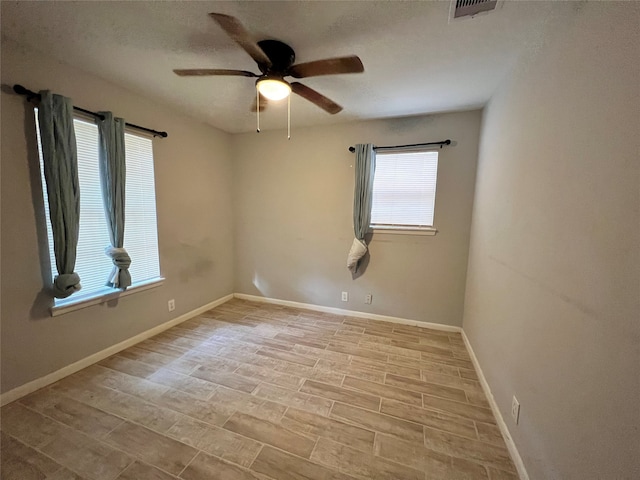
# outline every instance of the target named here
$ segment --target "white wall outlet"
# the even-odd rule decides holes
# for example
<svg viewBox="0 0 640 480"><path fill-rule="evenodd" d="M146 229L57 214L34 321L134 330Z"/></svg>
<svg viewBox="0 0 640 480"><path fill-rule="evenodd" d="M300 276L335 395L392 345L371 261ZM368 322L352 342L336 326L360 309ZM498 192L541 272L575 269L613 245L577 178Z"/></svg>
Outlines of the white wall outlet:
<svg viewBox="0 0 640 480"><path fill-rule="evenodd" d="M372 302L372 294L367 294L365 297L365 304L371 304Z"/></svg>
<svg viewBox="0 0 640 480"><path fill-rule="evenodd" d="M519 420L520 404L516 397L514 395L512 399L511 414L516 424L518 424Z"/></svg>
<svg viewBox="0 0 640 480"><path fill-rule="evenodd" d="M175 301L174 299L170 299L168 302L168 311L170 311L170 312L175 310Z"/></svg>
<svg viewBox="0 0 640 480"><path fill-rule="evenodd" d="M348 292L343 291L342 293L341 300L344 302L348 302Z"/></svg>

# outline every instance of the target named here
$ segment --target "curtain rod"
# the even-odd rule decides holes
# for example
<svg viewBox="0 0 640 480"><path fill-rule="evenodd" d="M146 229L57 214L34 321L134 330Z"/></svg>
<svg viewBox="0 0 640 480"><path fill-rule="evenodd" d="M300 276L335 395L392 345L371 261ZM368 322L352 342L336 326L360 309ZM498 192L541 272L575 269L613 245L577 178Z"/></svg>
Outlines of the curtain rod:
<svg viewBox="0 0 640 480"><path fill-rule="evenodd" d="M446 140L437 142L433 142L413 144L402 145L390 146L374 147L373 150L384 149L391 149L411 147L418 147L435 145L439 145L441 149L445 145L450 145L452 140L448 139ZM352 146L348 148L350 152L355 152L355 147Z"/></svg>
<svg viewBox="0 0 640 480"><path fill-rule="evenodd" d="M14 92L18 94L26 96L28 101L35 99L40 100L41 96L37 93L30 90L21 85L16 84L13 87ZM155 136L166 138L168 136L167 132L162 131L158 131L133 124L129 123L126 123L126 126L143 131L147 132ZM73 109L83 113L103 120L104 116L98 113L75 106L73 106Z"/></svg>

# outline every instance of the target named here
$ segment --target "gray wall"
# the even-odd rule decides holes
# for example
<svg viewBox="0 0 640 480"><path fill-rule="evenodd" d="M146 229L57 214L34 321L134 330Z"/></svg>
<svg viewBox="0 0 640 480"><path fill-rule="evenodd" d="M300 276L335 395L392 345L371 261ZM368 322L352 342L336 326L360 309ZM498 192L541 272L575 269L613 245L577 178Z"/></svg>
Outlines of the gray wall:
<svg viewBox="0 0 640 480"><path fill-rule="evenodd" d="M573 17L555 26L538 47L521 60L520 66L492 99L484 114L474 210L464 320L463 326L532 479L640 479L639 335L640 261L639 137L640 133L639 3L582 2ZM521 402L520 422L516 426L509 415L512 394Z"/></svg>
<svg viewBox="0 0 640 480"><path fill-rule="evenodd" d="M233 292L233 245L230 143L229 135L189 118L177 114L139 96L67 65L63 65L4 41L2 45L1 144L2 193L1 220L2 268L1 303L2 393L40 377L155 326ZM134 123L168 131L169 138L154 140L155 172L161 272L167 278L164 286L120 299L117 305L103 304L53 318L47 313L52 301L41 293L43 286L41 262L47 262L46 236L42 235L45 228L32 112L22 97L6 92L6 87L18 82L34 90L45 88L72 97L77 105L93 110L110 110ZM167 312L167 299L176 299L176 311Z"/></svg>
<svg viewBox="0 0 640 480"><path fill-rule="evenodd" d="M328 127L294 128L289 141L283 131L241 134L233 136L235 237L236 241L236 292L451 325L461 325L470 227L481 113L474 111L429 116L360 122ZM439 231L437 236L418 236L375 234L370 245L370 260L364 274L354 280L346 267L346 258L353 239L352 214L354 179L354 158L347 148L356 143L391 145L441 140L448 137L458 144L440 151L435 217L435 224ZM366 293L373 294L373 305L364 305ZM341 291L349 291L349 303L340 300Z"/></svg>

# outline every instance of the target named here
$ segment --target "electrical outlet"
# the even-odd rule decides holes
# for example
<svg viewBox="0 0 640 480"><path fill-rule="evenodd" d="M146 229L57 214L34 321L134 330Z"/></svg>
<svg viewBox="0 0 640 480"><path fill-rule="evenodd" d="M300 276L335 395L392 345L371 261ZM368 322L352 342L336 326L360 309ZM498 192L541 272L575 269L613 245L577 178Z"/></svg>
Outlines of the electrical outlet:
<svg viewBox="0 0 640 480"><path fill-rule="evenodd" d="M341 298L343 302L348 302L348 292L343 291L342 293L342 297Z"/></svg>
<svg viewBox="0 0 640 480"><path fill-rule="evenodd" d="M519 420L520 404L516 397L514 395L512 401L511 414L516 424L518 424Z"/></svg>
<svg viewBox="0 0 640 480"><path fill-rule="evenodd" d="M371 304L372 302L372 294L367 294L365 297L365 304Z"/></svg>
<svg viewBox="0 0 640 480"><path fill-rule="evenodd" d="M168 311L170 311L170 312L175 310L175 301L174 299L170 299L168 302Z"/></svg>

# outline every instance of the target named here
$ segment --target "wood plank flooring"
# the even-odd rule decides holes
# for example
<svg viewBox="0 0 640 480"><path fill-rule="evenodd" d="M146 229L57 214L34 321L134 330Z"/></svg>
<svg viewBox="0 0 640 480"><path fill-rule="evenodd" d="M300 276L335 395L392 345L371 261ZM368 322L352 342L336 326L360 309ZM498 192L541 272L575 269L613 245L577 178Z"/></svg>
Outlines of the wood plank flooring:
<svg viewBox="0 0 640 480"><path fill-rule="evenodd" d="M459 334L239 300L235 299L2 408L0 435L1 479L6 480L304 480L346 480L517 479L516 472Z"/></svg>

